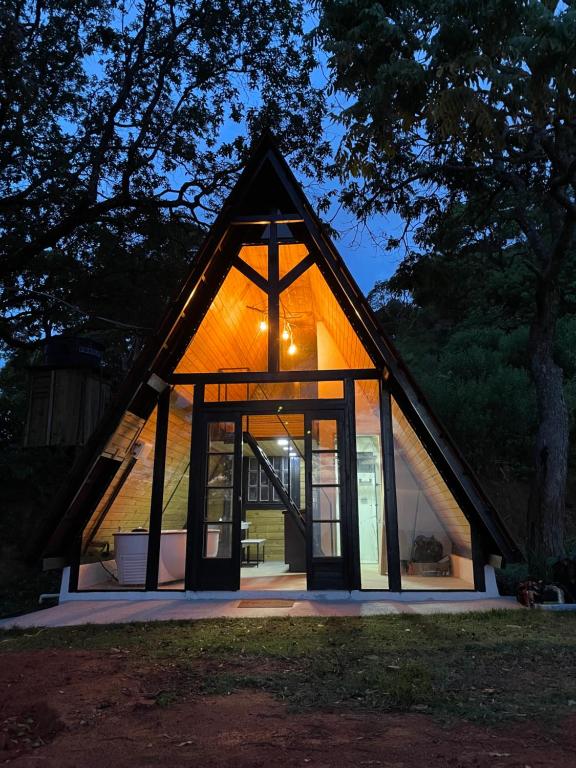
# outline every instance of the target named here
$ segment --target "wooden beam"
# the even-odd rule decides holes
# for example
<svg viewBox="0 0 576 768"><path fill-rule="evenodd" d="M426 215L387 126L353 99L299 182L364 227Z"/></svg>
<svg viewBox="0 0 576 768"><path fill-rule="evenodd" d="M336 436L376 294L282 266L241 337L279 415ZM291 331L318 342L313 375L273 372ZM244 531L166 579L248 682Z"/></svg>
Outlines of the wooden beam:
<svg viewBox="0 0 576 768"><path fill-rule="evenodd" d="M359 530L358 494L357 481L357 469L355 403L355 387L354 380L346 379L345 386L344 440L346 443L346 475L348 479L347 521L346 525L348 542L346 546L348 558L348 575L350 588L354 590L361 589Z"/></svg>
<svg viewBox="0 0 576 768"><path fill-rule="evenodd" d="M269 263L268 274L268 372L276 372L279 370L279 324L280 320L279 301L279 251L276 222L270 222L270 236L268 246Z"/></svg>
<svg viewBox="0 0 576 768"><path fill-rule="evenodd" d="M237 216L235 216L230 222L231 225L244 225L248 224L257 225L268 225L272 223L280 224L303 223L303 218L297 214L288 214L281 213L274 215Z"/></svg>
<svg viewBox="0 0 576 768"><path fill-rule="evenodd" d="M241 257L237 256L233 261L232 265L246 277L260 288L265 294L268 290L268 281L252 267L244 261Z"/></svg>
<svg viewBox="0 0 576 768"><path fill-rule="evenodd" d="M388 587L390 591L398 593L401 589L400 558L398 524L397 504L395 476L394 449L391 404L390 393L380 385L380 395L381 430L384 477L385 506L386 537L388 561Z"/></svg>
<svg viewBox="0 0 576 768"><path fill-rule="evenodd" d="M199 503L205 478L199 470L192 471L192 467L197 466L203 451L201 421L200 415L204 402L204 383L198 383L194 389L194 395L192 417L192 435L190 447L190 472L188 494L188 501L186 549L185 580L185 590L195 590L198 584L199 562L202 555L202 541L204 510Z"/></svg>
<svg viewBox="0 0 576 768"><path fill-rule="evenodd" d="M380 379L383 372L373 369L342 369L311 371L247 372L174 374L169 377L169 382L174 384L223 383L271 383L323 381L354 379Z"/></svg>
<svg viewBox="0 0 576 768"><path fill-rule="evenodd" d="M314 257L310 254L309 254L282 278L279 282L278 292L281 293L285 290L309 268L315 263Z"/></svg>
<svg viewBox="0 0 576 768"><path fill-rule="evenodd" d="M170 397L170 388L166 388L160 395L158 403L152 484L148 541L148 548L145 590L156 590L158 586L159 564L163 505L164 483Z"/></svg>

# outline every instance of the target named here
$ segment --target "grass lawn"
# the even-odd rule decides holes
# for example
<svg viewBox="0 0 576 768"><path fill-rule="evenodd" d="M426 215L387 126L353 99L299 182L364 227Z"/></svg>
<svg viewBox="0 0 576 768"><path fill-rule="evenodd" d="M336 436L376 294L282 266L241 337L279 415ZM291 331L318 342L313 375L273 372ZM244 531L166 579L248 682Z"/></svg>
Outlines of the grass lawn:
<svg viewBox="0 0 576 768"><path fill-rule="evenodd" d="M458 718L489 723L530 719L553 722L576 710L576 615L524 611L496 612L453 615L410 615L357 618L320 618L242 619L99 626L51 630L16 630L0 633L0 664L10 665L10 654L54 649L122 653L133 665L161 671L161 682L155 701L161 708L187 698L245 690L261 690L286 703L291 710L354 710L422 712L444 720Z"/></svg>

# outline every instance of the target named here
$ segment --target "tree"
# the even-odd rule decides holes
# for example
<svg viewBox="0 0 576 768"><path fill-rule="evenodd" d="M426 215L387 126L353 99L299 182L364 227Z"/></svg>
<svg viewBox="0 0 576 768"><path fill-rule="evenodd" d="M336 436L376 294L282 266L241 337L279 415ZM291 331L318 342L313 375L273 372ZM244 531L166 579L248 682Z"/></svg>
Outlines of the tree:
<svg viewBox="0 0 576 768"><path fill-rule="evenodd" d="M306 167L318 167L322 153L318 141L323 95L311 86L312 46L302 38L303 3L284 0L146 0L129 4L119 0L7 0L0 9L0 276L2 280L0 342L4 349L26 347L61 327L97 325L104 305L89 293L90 278L111 269L124 282L155 252L169 274L166 259L175 247L181 257L190 260L206 222L240 170L249 141L265 125L275 130L286 148ZM117 302L105 301L104 309L121 325L148 326L152 317L127 317L121 291L114 285ZM131 303L143 309L142 296L134 290Z"/></svg>
<svg viewBox="0 0 576 768"><path fill-rule="evenodd" d="M409 0L403 3L366 0L322 0L318 33L328 54L333 86L347 97L347 106L340 115L345 131L334 167L347 183L342 200L362 218L376 211L397 210L415 230L415 245L437 247L449 245L465 258L467 250L495 254L514 243L532 276L528 350L529 367L536 394L537 418L528 519L528 556L533 563L564 551L565 501L569 439L569 420L563 385L563 371L554 350L562 282L573 246L576 221L576 70L576 12L570 3L534 0ZM456 237L447 222L458 222Z"/></svg>

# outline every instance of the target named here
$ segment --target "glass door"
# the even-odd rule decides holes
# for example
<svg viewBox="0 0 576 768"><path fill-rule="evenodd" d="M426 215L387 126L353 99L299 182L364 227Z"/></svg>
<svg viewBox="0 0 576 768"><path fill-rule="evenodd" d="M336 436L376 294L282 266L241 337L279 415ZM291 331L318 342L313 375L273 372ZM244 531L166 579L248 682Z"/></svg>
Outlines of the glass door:
<svg viewBox="0 0 576 768"><path fill-rule="evenodd" d="M317 416L308 416L306 422L306 464L308 476L307 489L307 572L308 590L349 589L348 563L349 537L349 516L348 491L346 483L346 453L343 439L342 414L338 412Z"/></svg>
<svg viewBox="0 0 576 768"><path fill-rule="evenodd" d="M237 590L240 586L241 479L241 460L242 442L239 416L218 415L210 412L203 414L198 432L201 449L196 455L200 458L196 480L191 486L194 490L190 500L191 519L195 535L192 547L192 563L190 583L191 589Z"/></svg>

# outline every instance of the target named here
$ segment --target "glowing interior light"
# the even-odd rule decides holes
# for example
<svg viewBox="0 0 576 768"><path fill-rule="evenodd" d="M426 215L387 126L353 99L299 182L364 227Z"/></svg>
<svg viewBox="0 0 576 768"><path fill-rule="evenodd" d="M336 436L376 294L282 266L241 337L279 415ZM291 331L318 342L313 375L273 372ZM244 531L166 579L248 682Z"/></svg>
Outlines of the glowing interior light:
<svg viewBox="0 0 576 768"><path fill-rule="evenodd" d="M287 439L282 438L277 440L277 444L282 446L286 446L290 443L289 442Z"/></svg>
<svg viewBox="0 0 576 768"><path fill-rule="evenodd" d="M265 332L267 330L268 326L266 320L261 320L259 323L259 329L261 332Z"/></svg>
<svg viewBox="0 0 576 768"><path fill-rule="evenodd" d="M283 446L283 450L285 451L289 451L291 449L287 446Z"/></svg>
<svg viewBox="0 0 576 768"><path fill-rule="evenodd" d="M293 355L296 353L297 349L296 345L293 343L291 343L287 351L289 355Z"/></svg>
<svg viewBox="0 0 576 768"><path fill-rule="evenodd" d="M283 340L287 340L290 338L290 334L287 328L284 328L284 329L281 335Z"/></svg>

